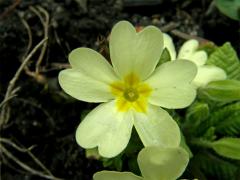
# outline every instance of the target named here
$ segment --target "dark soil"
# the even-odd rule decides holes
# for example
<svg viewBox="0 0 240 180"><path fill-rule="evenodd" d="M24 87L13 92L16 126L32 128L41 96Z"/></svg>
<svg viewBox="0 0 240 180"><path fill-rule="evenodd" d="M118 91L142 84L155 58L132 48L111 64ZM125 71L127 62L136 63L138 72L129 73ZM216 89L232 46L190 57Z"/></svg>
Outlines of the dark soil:
<svg viewBox="0 0 240 180"><path fill-rule="evenodd" d="M22 57L26 50L28 42L28 34L19 16L24 16L32 30L33 42L35 46L43 37L43 29L38 17L29 9L30 5L35 7L39 5L48 11L50 18L48 47L41 66L42 72L42 79L33 78L23 72L17 82L17 86L21 88L17 96L9 102L11 109L11 115L8 124L1 131L1 137L7 138L20 145L27 147L34 146L32 151L41 161L55 176L67 179L90 180L95 172L104 169L101 162L91 159L86 159L84 150L75 143L75 131L79 123L82 116L96 105L74 100L62 92L58 84L57 79L58 73L61 69L56 69L55 63L68 63L67 55L72 49L83 46L103 51L106 47L106 43L102 43L98 39L103 39L107 37L113 25L120 20L124 19L128 20L134 24L143 26L151 24L162 27L173 21L178 24L177 29L187 34L199 36L212 41L219 45L229 40L238 52L240 52L240 40L239 23L224 16L215 8L209 10L211 0L201 0L197 1L191 0L184 1L178 0L153 0L149 1L139 0L86 0L86 5L83 0L47 0L43 1L39 0L21 0L16 6L11 9L12 5L18 1L10 0L6 1L0 0L0 103L3 98L9 82L20 65ZM14 162L6 158L1 158L1 172L2 180L31 180L44 179L25 172ZM18 152L10 146L6 145L10 152L27 164L34 168L38 168L26 154ZM34 56L28 66L30 70L34 70L35 64L38 56ZM173 35L175 42L179 45L185 40Z"/></svg>

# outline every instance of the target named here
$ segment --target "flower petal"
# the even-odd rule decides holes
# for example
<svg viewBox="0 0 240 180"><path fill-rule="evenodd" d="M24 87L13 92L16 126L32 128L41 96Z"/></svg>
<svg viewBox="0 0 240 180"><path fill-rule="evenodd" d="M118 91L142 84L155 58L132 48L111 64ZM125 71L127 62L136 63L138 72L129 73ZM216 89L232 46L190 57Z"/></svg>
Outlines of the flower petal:
<svg viewBox="0 0 240 180"><path fill-rule="evenodd" d="M202 50L198 51L199 43L197 40L193 39L186 41L182 46L179 51L179 53L177 59L180 59L189 60L193 62L197 65L199 66L205 64L207 60L207 54L206 52Z"/></svg>
<svg viewBox="0 0 240 180"><path fill-rule="evenodd" d="M113 66L118 75L123 78L131 73L135 73L139 76L141 80L146 79L153 71L158 62L162 52L163 48L163 37L161 31L157 28L153 26L149 26L143 29L141 32L137 33L135 29L129 22L125 21L121 21L114 26L110 38L110 54Z"/></svg>
<svg viewBox="0 0 240 180"><path fill-rule="evenodd" d="M153 146L172 147L176 147L179 145L181 137L180 136L180 132L179 128L177 124L166 111L158 107L151 105L149 105L148 112L146 113L142 113L134 112L134 125L142 142L143 142L144 146Z"/></svg>
<svg viewBox="0 0 240 180"><path fill-rule="evenodd" d="M204 65L206 63L208 56L207 58L207 53L205 51L201 50L202 51L198 51L192 54L192 56L191 56L186 60L191 60L193 62L198 66Z"/></svg>
<svg viewBox="0 0 240 180"><path fill-rule="evenodd" d="M60 72L59 75L58 80L59 78L59 83L62 88L66 93L79 100L90 102L106 102L114 98L110 90L110 86L104 82L99 80L94 79L86 74L84 72L73 69L67 69Z"/></svg>
<svg viewBox="0 0 240 180"><path fill-rule="evenodd" d="M72 51L69 55L69 61L74 70L75 69L76 69L91 77L96 80L99 80L108 83L112 82L113 80L117 80L115 73L112 67L102 55L95 51L91 49L87 48L77 48Z"/></svg>
<svg viewBox="0 0 240 180"><path fill-rule="evenodd" d="M197 50L195 49L197 49L199 45L198 41L194 39L189 39L191 40L186 41L181 47L178 54L178 59L185 59L182 57L187 57L191 55L192 55L193 52Z"/></svg>
<svg viewBox="0 0 240 180"><path fill-rule="evenodd" d="M100 171L102 172L98 172L94 174L93 179L96 180L143 180L143 178L135 175L133 173L129 172L124 172L108 171Z"/></svg>
<svg viewBox="0 0 240 180"><path fill-rule="evenodd" d="M98 146L99 154L104 157L109 157L107 158L113 157L117 155L123 151L127 145L129 141L133 124L133 120L131 112L125 113L117 112L115 101L110 101L112 102L105 103L98 106L88 114L85 118L80 124L76 132L76 137L77 143L81 146L85 148L93 148Z"/></svg>
<svg viewBox="0 0 240 180"><path fill-rule="evenodd" d="M176 52L174 44L172 39L168 34L164 33L163 32L164 47L165 48L167 48L170 54L171 58L171 60L176 60Z"/></svg>
<svg viewBox="0 0 240 180"><path fill-rule="evenodd" d="M172 108L174 109L179 108L183 108L191 104L194 99L196 95L196 89L190 83L195 76L197 72L197 67L192 62L185 60L180 60L182 61L176 60L178 61L173 61L165 63L158 67L150 78L146 82L153 90L153 91L149 98L149 103L159 106L167 108Z"/></svg>
<svg viewBox="0 0 240 180"><path fill-rule="evenodd" d="M224 70L220 68L215 66L205 65L198 68L198 72L194 80L193 79L193 84L197 86L198 87L203 87L207 85L208 83L212 81L223 80L227 78L227 76Z"/></svg>
<svg viewBox="0 0 240 180"><path fill-rule="evenodd" d="M142 149L139 154L138 157L138 163L144 179L149 180L174 180L178 178L184 171L188 163L189 159L188 153L182 148L179 147L173 148L149 147L145 147L147 148Z"/></svg>

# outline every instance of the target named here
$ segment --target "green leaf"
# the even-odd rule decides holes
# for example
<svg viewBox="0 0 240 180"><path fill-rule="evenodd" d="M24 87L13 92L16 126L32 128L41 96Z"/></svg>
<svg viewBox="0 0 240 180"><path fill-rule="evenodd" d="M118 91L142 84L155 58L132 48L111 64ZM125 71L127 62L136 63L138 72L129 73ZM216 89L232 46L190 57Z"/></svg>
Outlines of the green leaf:
<svg viewBox="0 0 240 180"><path fill-rule="evenodd" d="M114 158L114 162L113 160L115 168L119 171L121 171L122 170L123 162L121 158L120 157L118 158Z"/></svg>
<svg viewBox="0 0 240 180"><path fill-rule="evenodd" d="M222 139L215 141L212 143L212 147L215 152L220 155L226 157L238 160L240 160L240 138L222 138Z"/></svg>
<svg viewBox="0 0 240 180"><path fill-rule="evenodd" d="M207 64L215 65L223 69L227 73L228 79L236 79L240 80L240 63L236 52L229 42L227 42L222 46L216 49L210 56L207 62Z"/></svg>
<svg viewBox="0 0 240 180"><path fill-rule="evenodd" d="M210 127L215 127L215 132L216 130L217 134L224 135L235 136L239 136L240 132L240 103L237 102L237 103L227 105L223 107L221 107L215 111L211 113L211 117L207 122L202 124L202 127L199 127L199 129L207 129Z"/></svg>
<svg viewBox="0 0 240 180"><path fill-rule="evenodd" d="M200 102L196 102L187 109L186 122L185 121L186 126L195 127L196 127L203 121L208 118L209 114L209 108L207 103Z"/></svg>
<svg viewBox="0 0 240 180"><path fill-rule="evenodd" d="M115 159L111 158L111 159L106 158L102 158L103 167L114 167L114 161L113 160Z"/></svg>
<svg viewBox="0 0 240 180"><path fill-rule="evenodd" d="M211 112L211 116L200 124L197 128L195 128L193 132L197 137L205 135L208 137L215 134L210 133L212 132L212 131L224 136L228 135L229 136L239 136L240 132L240 102L235 102L237 103L228 104L224 106L217 107L217 109L213 110L212 108ZM206 138L211 141L211 138ZM214 128L211 130L209 129Z"/></svg>
<svg viewBox="0 0 240 180"><path fill-rule="evenodd" d="M238 0L215 0L216 5L221 12L227 16L235 20L240 20L240 1Z"/></svg>
<svg viewBox="0 0 240 180"><path fill-rule="evenodd" d="M107 167L111 169L118 169L116 170L121 171L122 169L123 162L122 158L122 154L119 155L113 158L102 158L102 162L104 167Z"/></svg>
<svg viewBox="0 0 240 180"><path fill-rule="evenodd" d="M131 172L138 175L141 174L140 169L139 169L136 156L132 157L128 157L127 160L128 161L127 164L130 172Z"/></svg>
<svg viewBox="0 0 240 180"><path fill-rule="evenodd" d="M222 81L218 81L210 82L208 85L201 89L201 93L202 93L207 96L211 99L217 101L229 102L231 101L240 100L240 81L234 80L220 80Z"/></svg>
<svg viewBox="0 0 240 180"><path fill-rule="evenodd" d="M207 176L214 177L214 179L221 180L236 180L236 177L238 173L238 166L230 162L224 160L216 156L206 152L202 152L197 154L191 159L190 166L195 166L197 169L202 170L203 174ZM197 178L202 179L199 177L194 177Z"/></svg>
<svg viewBox="0 0 240 180"><path fill-rule="evenodd" d="M213 140L216 138L215 131L215 127L211 127L207 129L203 135L202 138L204 138L204 139L212 141Z"/></svg>
<svg viewBox="0 0 240 180"><path fill-rule="evenodd" d="M235 136L239 136L240 134L240 103L236 103L226 106L215 113L214 112L212 117L214 122L215 122L216 130L217 133L223 135Z"/></svg>
<svg viewBox="0 0 240 180"><path fill-rule="evenodd" d="M219 134L223 135L236 136L240 135L240 108L239 111L232 114L228 117L222 121L218 124L216 126L216 132Z"/></svg>
<svg viewBox="0 0 240 180"><path fill-rule="evenodd" d="M160 65L166 62L171 61L171 57L168 49L166 48L165 47L161 55L160 59L158 63L158 65Z"/></svg>

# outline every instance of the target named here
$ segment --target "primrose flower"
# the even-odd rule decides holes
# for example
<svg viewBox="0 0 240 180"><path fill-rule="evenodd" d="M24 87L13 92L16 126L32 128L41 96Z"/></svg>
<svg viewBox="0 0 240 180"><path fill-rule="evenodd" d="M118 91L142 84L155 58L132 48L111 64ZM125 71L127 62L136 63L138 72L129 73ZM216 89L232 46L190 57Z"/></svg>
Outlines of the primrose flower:
<svg viewBox="0 0 240 180"><path fill-rule="evenodd" d="M181 176L185 169L188 163L189 159L188 153L182 148L178 147L179 148L171 148L151 147L145 147L145 148L141 150L139 154L137 159L140 170L142 174L142 177L134 175L133 173L129 172L104 171L101 171L94 174L93 179L96 180L174 180Z"/></svg>
<svg viewBox="0 0 240 180"><path fill-rule="evenodd" d="M102 55L93 50L86 48L79 48L72 51L69 56L69 60L72 68L61 71L59 75L59 83L66 93L79 100L96 103L103 102L89 113L80 124L76 132L76 139L78 144L85 148L92 148L97 147L100 155L106 157L113 157L119 154L128 144L134 124L141 140L145 146L158 145L166 147L175 147L179 145L180 139L179 127L167 112L158 106L166 108L183 108L191 104L194 99L196 94L196 89L190 83L196 74L196 66L189 61L174 61L166 63L156 68L158 62L163 48L163 37L161 32L158 28L151 26L144 28L141 32L137 33L134 27L128 21L121 21L113 27L110 37L110 54L112 67Z"/></svg>
<svg viewBox="0 0 240 180"><path fill-rule="evenodd" d="M184 60L188 60L194 62L197 66L198 67L198 71L196 76L193 81L193 84L197 87L203 87L212 81L223 80L227 78L226 74L224 70L216 66L212 65L206 65L207 59L208 57L206 52L202 50L198 50L199 44L198 40L193 39L186 41L182 46L179 51L178 56L176 55L176 51L171 37L167 34L164 34L164 47L167 48L170 54L171 60L177 60L175 59Z"/></svg>

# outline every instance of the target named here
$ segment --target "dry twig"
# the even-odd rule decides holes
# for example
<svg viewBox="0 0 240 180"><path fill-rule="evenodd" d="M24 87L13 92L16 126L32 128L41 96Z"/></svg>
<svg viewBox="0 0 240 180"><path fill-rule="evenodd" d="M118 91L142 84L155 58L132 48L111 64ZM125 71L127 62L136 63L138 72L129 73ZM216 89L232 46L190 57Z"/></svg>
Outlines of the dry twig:
<svg viewBox="0 0 240 180"><path fill-rule="evenodd" d="M47 173L49 174L44 174L44 173L38 170L36 170L27 165L21 161L15 156L10 152L1 144L0 143L0 148L1 152L20 166L20 167L29 172L32 174L37 175L44 178L49 179L58 180L62 180L59 178L55 177L51 174Z"/></svg>
<svg viewBox="0 0 240 180"><path fill-rule="evenodd" d="M168 32L178 27L179 25L179 23L173 22L169 22L169 23L161 27L160 28L162 32Z"/></svg>
<svg viewBox="0 0 240 180"><path fill-rule="evenodd" d="M187 40L191 39L195 39L201 43L201 44L204 43L209 42L209 40L199 37L200 36L195 36L184 33L176 29L169 31L174 35L180 38Z"/></svg>
<svg viewBox="0 0 240 180"><path fill-rule="evenodd" d="M28 41L27 50L25 51L25 55L24 53L22 60L23 58L23 61L29 52L32 46L32 32L30 27L26 20L19 14L18 15L22 23L27 31L28 37Z"/></svg>
<svg viewBox="0 0 240 180"><path fill-rule="evenodd" d="M12 95L14 96L9 96L8 98L3 100L0 104L0 108L6 103L10 100L16 96L17 95Z"/></svg>
<svg viewBox="0 0 240 180"><path fill-rule="evenodd" d="M31 150L31 148L32 150L34 146L30 146L32 147L25 149L27 148L22 148L18 146L18 145L6 138L4 138L0 137L0 143L3 143L7 144L11 146L15 149L21 152L27 152Z"/></svg>
<svg viewBox="0 0 240 180"><path fill-rule="evenodd" d="M47 11L40 6L37 6L37 10L36 8L31 6L30 9L32 11L38 16L40 20L44 30L44 38L47 38L48 37L49 21L49 15ZM47 42L46 41L43 45L43 49L42 47L41 52L38 59L36 63L36 67L35 72L37 76L39 73L41 64L46 51L47 46ZM44 17L42 15L43 13Z"/></svg>
<svg viewBox="0 0 240 180"><path fill-rule="evenodd" d="M31 58L42 45L46 42L47 38L45 38L37 44L34 48L28 55L24 60L16 72L14 76L9 83L5 96L3 101L6 101L10 97L15 95L16 93L17 92L13 93L14 91L15 84L24 68L27 64L28 62ZM0 114L0 127L1 127L8 122L10 110L6 103L2 106L2 108Z"/></svg>
<svg viewBox="0 0 240 180"><path fill-rule="evenodd" d="M34 162L38 165L48 174L53 176L53 175L43 164L38 158L36 158L34 154L32 154L31 150L36 146L32 146L28 148L18 146L18 145L6 138L0 138L0 142L7 144L11 146L17 150L21 152L26 153L32 158Z"/></svg>
<svg viewBox="0 0 240 180"><path fill-rule="evenodd" d="M195 36L187 34L176 29L179 25L180 24L175 22L171 22L169 23L164 26L160 28L162 32L169 32L174 35L182 39L187 40L191 39L195 39L201 43L201 44L204 43L209 42L209 40L202 38L198 36Z"/></svg>
<svg viewBox="0 0 240 180"><path fill-rule="evenodd" d="M0 20L4 18L13 11L14 11L14 10L21 2L21 0L15 0L13 4L8 7L1 15L0 13Z"/></svg>
<svg viewBox="0 0 240 180"><path fill-rule="evenodd" d="M47 46L48 34L49 16L48 12L39 6L37 6L37 9L33 7L32 8L35 13L39 18L44 28L44 39L37 44L30 53L32 45L32 32L26 20L20 15L19 16L22 23L26 29L28 34L29 41L28 42L27 49L25 53L22 58L21 64L14 76L9 83L4 99L0 104L1 109L0 114L0 129L8 122L10 114L10 108L7 103L11 99L17 95L19 88L15 88L16 81L17 81L22 71L25 70L25 72L35 78L37 78L42 60L46 51ZM53 179L60 180L60 178L55 177L31 151L34 146L32 146L29 148L21 147L16 144L10 140L6 138L0 138L0 151L5 163L8 163L8 159L18 164L21 168L30 173L48 179ZM2 145L4 144L9 145L18 151L23 153L27 153L32 159L43 171L38 170L34 169L26 164L15 156L7 149ZM27 65L29 61L36 52L42 46L39 57L36 63L35 72L31 72L26 65ZM52 125L53 121L47 112L43 110L44 114L50 118ZM17 0L14 2L19 2L22 0ZM34 107L40 108L38 105Z"/></svg>

